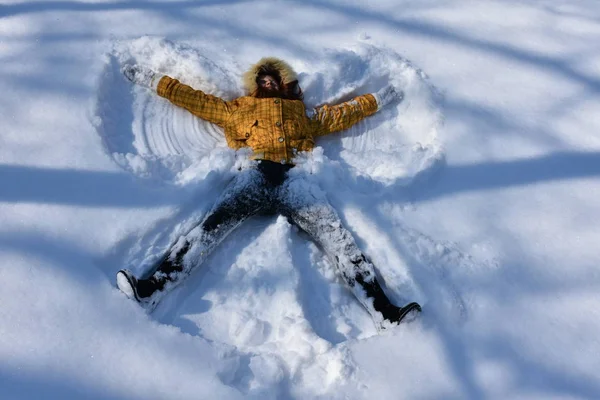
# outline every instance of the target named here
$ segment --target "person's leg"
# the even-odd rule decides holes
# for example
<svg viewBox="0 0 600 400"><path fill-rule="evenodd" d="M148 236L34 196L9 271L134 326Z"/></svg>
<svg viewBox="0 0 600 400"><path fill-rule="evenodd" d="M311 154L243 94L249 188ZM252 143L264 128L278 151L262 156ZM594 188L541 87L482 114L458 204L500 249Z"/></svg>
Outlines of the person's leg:
<svg viewBox="0 0 600 400"><path fill-rule="evenodd" d="M323 191L317 185L312 184L301 178L287 180L278 191L278 200L280 204L280 211L294 224L307 233L323 250L326 254L336 265L343 279L356 297L372 316L375 321L381 325L382 318L393 323L400 322L409 311L422 309L417 303L410 303L403 307L398 307L392 304L384 292L376 278L373 265L359 249L352 235L343 225L337 213L329 203Z"/></svg>
<svg viewBox="0 0 600 400"><path fill-rule="evenodd" d="M264 209L270 202L269 192L262 174L255 169L248 169L241 172L232 180L203 221L186 235L180 237L178 241L167 251L164 257L150 273L146 278L138 279L125 269L118 272L117 283L120 289L130 297L134 297L149 308L153 308L158 302L158 296L154 296L158 291L162 295L176 286L198 266L205 260L210 253L227 235L248 218Z"/></svg>

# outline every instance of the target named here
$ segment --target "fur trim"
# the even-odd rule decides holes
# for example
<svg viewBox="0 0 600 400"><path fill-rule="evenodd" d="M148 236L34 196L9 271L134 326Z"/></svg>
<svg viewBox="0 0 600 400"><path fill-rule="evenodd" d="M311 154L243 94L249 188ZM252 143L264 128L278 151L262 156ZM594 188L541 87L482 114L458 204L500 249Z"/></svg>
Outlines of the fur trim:
<svg viewBox="0 0 600 400"><path fill-rule="evenodd" d="M258 87L256 80L261 69L261 67L266 67L266 69L270 69L278 72L284 84L297 80L297 76L295 72L289 64L282 60L274 57L264 57L255 64L251 66L249 70L243 75L243 84L247 93L253 93Z"/></svg>

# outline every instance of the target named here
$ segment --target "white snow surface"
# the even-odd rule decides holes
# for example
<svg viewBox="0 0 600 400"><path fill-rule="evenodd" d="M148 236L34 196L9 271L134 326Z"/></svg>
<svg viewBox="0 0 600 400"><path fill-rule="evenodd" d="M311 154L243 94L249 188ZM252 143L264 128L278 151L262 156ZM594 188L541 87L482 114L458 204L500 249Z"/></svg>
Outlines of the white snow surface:
<svg viewBox="0 0 600 400"><path fill-rule="evenodd" d="M600 398L600 201L600 2L589 0L480 1L285 1L8 1L0 5L0 327L0 398L7 399L595 399ZM120 67L134 61L227 100L242 95L241 76L248 67L263 56L281 56L297 70L307 107L338 102L394 84L405 92L405 98L345 132L320 138L313 153L301 155L292 173L319 184L373 264L393 302L420 301L424 310L418 320L378 333L371 318L345 286L322 251L283 217L254 216L229 236L194 274L149 314L116 289L115 272L126 267L139 274L147 270L173 241L201 219L238 168L246 164L247 152L227 149L222 131L123 78Z"/></svg>

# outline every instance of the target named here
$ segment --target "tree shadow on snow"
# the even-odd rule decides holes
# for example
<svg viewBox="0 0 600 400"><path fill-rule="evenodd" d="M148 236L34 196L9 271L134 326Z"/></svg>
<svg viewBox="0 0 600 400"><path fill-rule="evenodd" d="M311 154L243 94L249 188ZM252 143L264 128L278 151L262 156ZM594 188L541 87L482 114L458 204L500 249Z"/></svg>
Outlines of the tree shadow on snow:
<svg viewBox="0 0 600 400"><path fill-rule="evenodd" d="M42 370L35 368L19 368L9 369L5 364L0 367L0 389L3 398L8 399L51 399L50 398L102 400L126 400L134 398L131 392L123 394L119 394L110 389L110 385L97 383L93 385L94 380L90 379L84 382L80 378L76 378L54 371Z"/></svg>
<svg viewBox="0 0 600 400"><path fill-rule="evenodd" d="M216 5L238 4L244 2L244 0L217 0L197 2L193 1L159 1L151 2L130 0L128 1L114 1L98 3L91 3L79 1L31 1L8 5L0 6L0 17L8 17L21 14L30 13L38 13L64 11L90 12L99 11L121 11L138 10L161 11L168 12L175 9L184 10L200 9Z"/></svg>
<svg viewBox="0 0 600 400"><path fill-rule="evenodd" d="M600 153L572 151L509 161L480 163L469 165L449 165L430 171L407 187L402 185L386 185L361 177L353 176L341 160L342 182L356 182L356 188L369 185L381 194L379 200L426 202L447 196L477 191L492 190L564 180L600 177ZM104 207L153 207L175 204L177 197L161 188L149 188L126 174L64 169L59 170L11 165L0 165L3 187L0 191L0 201L44 203ZM294 1L303 8L309 5L355 19L370 20L407 34L470 48L523 63L565 78L596 93L600 92L600 80L572 67L570 61L531 52L499 43L471 37L422 20L397 20L383 13L340 3L322 3L315 0ZM498 337L479 344L484 349L495 349L490 356L505 360L518 370L522 386L537 390L594 398L600 391L598 384L574 375L565 376L562 372L526 359L504 338ZM101 3L87 3L71 1L39 1L0 6L0 18L22 14L52 11L123 11L136 9L162 12L190 24L215 22L209 18L187 15L184 11L215 5L236 4L240 1L183 2L146 2L128 1ZM97 389L39 375L18 375L0 370L3 391L18 396L29 393L34 397L42 392L64 397L77 396L95 399ZM469 398L483 398L483 391L473 374L474 363L469 356L470 343L454 327L438 325L451 363ZM58 263L73 264L73 257L84 261L89 255L72 250L72 245L66 246L49 238L17 235L2 239L4 245L30 252L35 250L45 257L55 258ZM319 305L332 306L324 300L312 303L302 300L304 310L319 335L333 343L344 340L326 318ZM294 264L299 266L300 285L305 288L316 285L326 298L328 283L312 266L307 256L296 251L293 255ZM229 237L232 252L225 252L222 245L215 252L224 263L233 261L235 256L258 236L260 228L251 235ZM210 286L201 273L195 273L183 291L183 300L193 291ZM458 104L476 120L483 120L487 124L507 122L483 109L471 111ZM414 259L408 262L408 269L423 288L428 277L426 273L417 271L419 261ZM219 26L239 35L245 35L249 32L237 26L219 21ZM386 232L392 229L383 214L369 213ZM156 234L177 219L173 218L156 225L152 233ZM191 327L176 319L173 323L191 334L199 334ZM64 86L50 87L41 82L38 86L47 90L65 90ZM195 311L204 312L209 305L198 302ZM343 204L360 203L351 196L343 199ZM276 44L289 48L293 43L283 39ZM103 393L101 398L123 398L116 395ZM74 86L66 89L78 92L81 88ZM549 286L539 286L538 290L547 291ZM210 258L201 268L209 268ZM538 280L531 278L524 281L530 283ZM256 34L257 39L270 40ZM67 60L54 60L66 64ZM297 50L308 51L298 46Z"/></svg>
<svg viewBox="0 0 600 400"><path fill-rule="evenodd" d="M94 285L98 282L93 278L94 270L86 268L74 268L71 266L78 265L84 266L90 264L91 254L87 251L78 247L72 243L68 243L63 240L35 231L16 231L0 233L0 248L4 248L30 255L33 255L50 263L55 268L59 268L65 270L66 274L75 279L81 284L87 286Z"/></svg>
<svg viewBox="0 0 600 400"><path fill-rule="evenodd" d="M427 185L427 187L412 188L412 194L415 202L429 201L441 197L467 192L499 189L575 179L591 178L600 176L600 152L560 152L539 157L507 161L478 163L470 165L450 165L441 170L437 177L435 185Z"/></svg>
<svg viewBox="0 0 600 400"><path fill-rule="evenodd" d="M562 152L544 156L513 161L479 163L466 166L446 166L436 172L434 181L417 181L405 188L398 186L381 190L383 194L370 197L368 202L375 204L387 200L395 202L411 201L416 204L462 193L501 189L575 179L594 178L600 176L600 152ZM474 341L469 341L459 324L448 318L446 307L436 304L444 290L454 290L452 279L444 283L440 266L429 265L429 260L418 259L400 238L384 233L398 231L387 216L375 207L365 211L378 227L379 234L391 241L405 262L407 270L428 299L432 299L430 305L425 304L422 319L425 328L438 331L450 364L469 399L485 398L485 389L475 375L476 363L472 356L480 348L486 349L488 345L481 345ZM513 290L519 290L525 293L556 293L566 285L570 287L597 289L594 285L582 280L571 280L567 284L563 278L558 282L540 282L540 277L523 265L503 267L503 276L512 279ZM543 385L544 381L560 375L559 371L530 362L531 371L524 366L528 364L514 350L503 356L506 361L522 372L522 376L532 378L534 383L524 386L535 386L539 390L549 390ZM576 393L584 397L600 392L598 386L582 378L563 377L554 381L553 387L559 392ZM503 299L507 294L492 275L486 282L470 282L469 284L497 299ZM366 196L344 196L334 200L341 206L354 205L362 209ZM353 232L360 247L364 248L361 238ZM388 290L391 298L397 301L399 295ZM385 276L380 276L385 290ZM348 174L342 181L353 178ZM444 268L460 268L457 265ZM511 345L505 341L505 346Z"/></svg>
<svg viewBox="0 0 600 400"><path fill-rule="evenodd" d="M417 20L412 17L398 20L386 13L337 2L320 2L316 0L292 0L300 6L305 6L309 5L339 14L351 20L371 21L379 25L384 25L401 33L425 38L429 40L435 39L441 42L465 47L517 61L564 77L585 87L592 89L596 92L600 92L600 80L593 76L583 73L570 65L571 59L561 60L560 58L533 53L532 51L509 46L504 43L500 43L468 36L460 32L450 30L445 26L439 26L434 23L423 20Z"/></svg>
<svg viewBox="0 0 600 400"><path fill-rule="evenodd" d="M125 172L112 172L81 170L67 168L61 169L14 165L0 164L0 174L3 178L3 183L0 189L0 201L14 203L31 203L69 205L89 207L148 208L171 205L177 202L177 188L166 190L137 179Z"/></svg>
<svg viewBox="0 0 600 400"><path fill-rule="evenodd" d="M600 384L592 378L593 372L589 370L587 376L583 375L578 371L571 371L567 368L553 368L551 364L541 360L535 361L511 344L511 339L498 335L493 335L484 339L479 345L482 353L491 359L499 363L507 363L515 370L514 377L514 385L533 393L547 394L548 398L563 395L567 397L575 396L580 398L591 399L597 398L600 393ZM572 356L568 356L561 361L566 362Z"/></svg>
<svg viewBox="0 0 600 400"><path fill-rule="evenodd" d="M196 30L201 26L207 26L217 28L221 31L227 32L228 36L244 38L245 41L255 40L259 42L267 42L272 45L294 50L295 54L309 54L313 52L311 48L295 42L290 39L290 35L274 35L266 38L263 33L249 27L246 28L235 21L225 18L215 18L212 14L199 12L204 9L217 6L221 7L236 6L246 3L252 4L251 0L213 0L200 2L196 1L131 1L116 1L97 3L92 3L73 1L34 1L0 6L0 18L12 17L16 15L52 12L75 12L84 13L89 12L150 11L171 19L179 25L185 25Z"/></svg>

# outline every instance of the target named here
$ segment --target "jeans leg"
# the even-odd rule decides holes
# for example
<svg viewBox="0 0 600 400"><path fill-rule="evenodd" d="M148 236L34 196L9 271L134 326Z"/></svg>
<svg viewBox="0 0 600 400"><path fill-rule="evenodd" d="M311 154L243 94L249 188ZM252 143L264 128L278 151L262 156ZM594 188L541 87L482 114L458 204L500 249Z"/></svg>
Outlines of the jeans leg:
<svg viewBox="0 0 600 400"><path fill-rule="evenodd" d="M365 256L358 247L352 235L343 225L336 211L329 203L324 192L317 186L299 177L285 182L278 192L277 198L279 202L281 211L290 221L308 234L335 264L341 276L352 292L368 311L375 317L375 311L380 312L388 307L391 303L376 279L373 265Z"/></svg>
<svg viewBox="0 0 600 400"><path fill-rule="evenodd" d="M247 219L261 211L265 206L269 205L270 196L261 173L254 169L248 169L241 172L231 181L203 221L186 235L180 237L178 241L168 250L164 257L158 264L149 278L138 280L137 290L140 297L149 297L156 291L169 290L177 285L208 257L211 252L226 236Z"/></svg>

